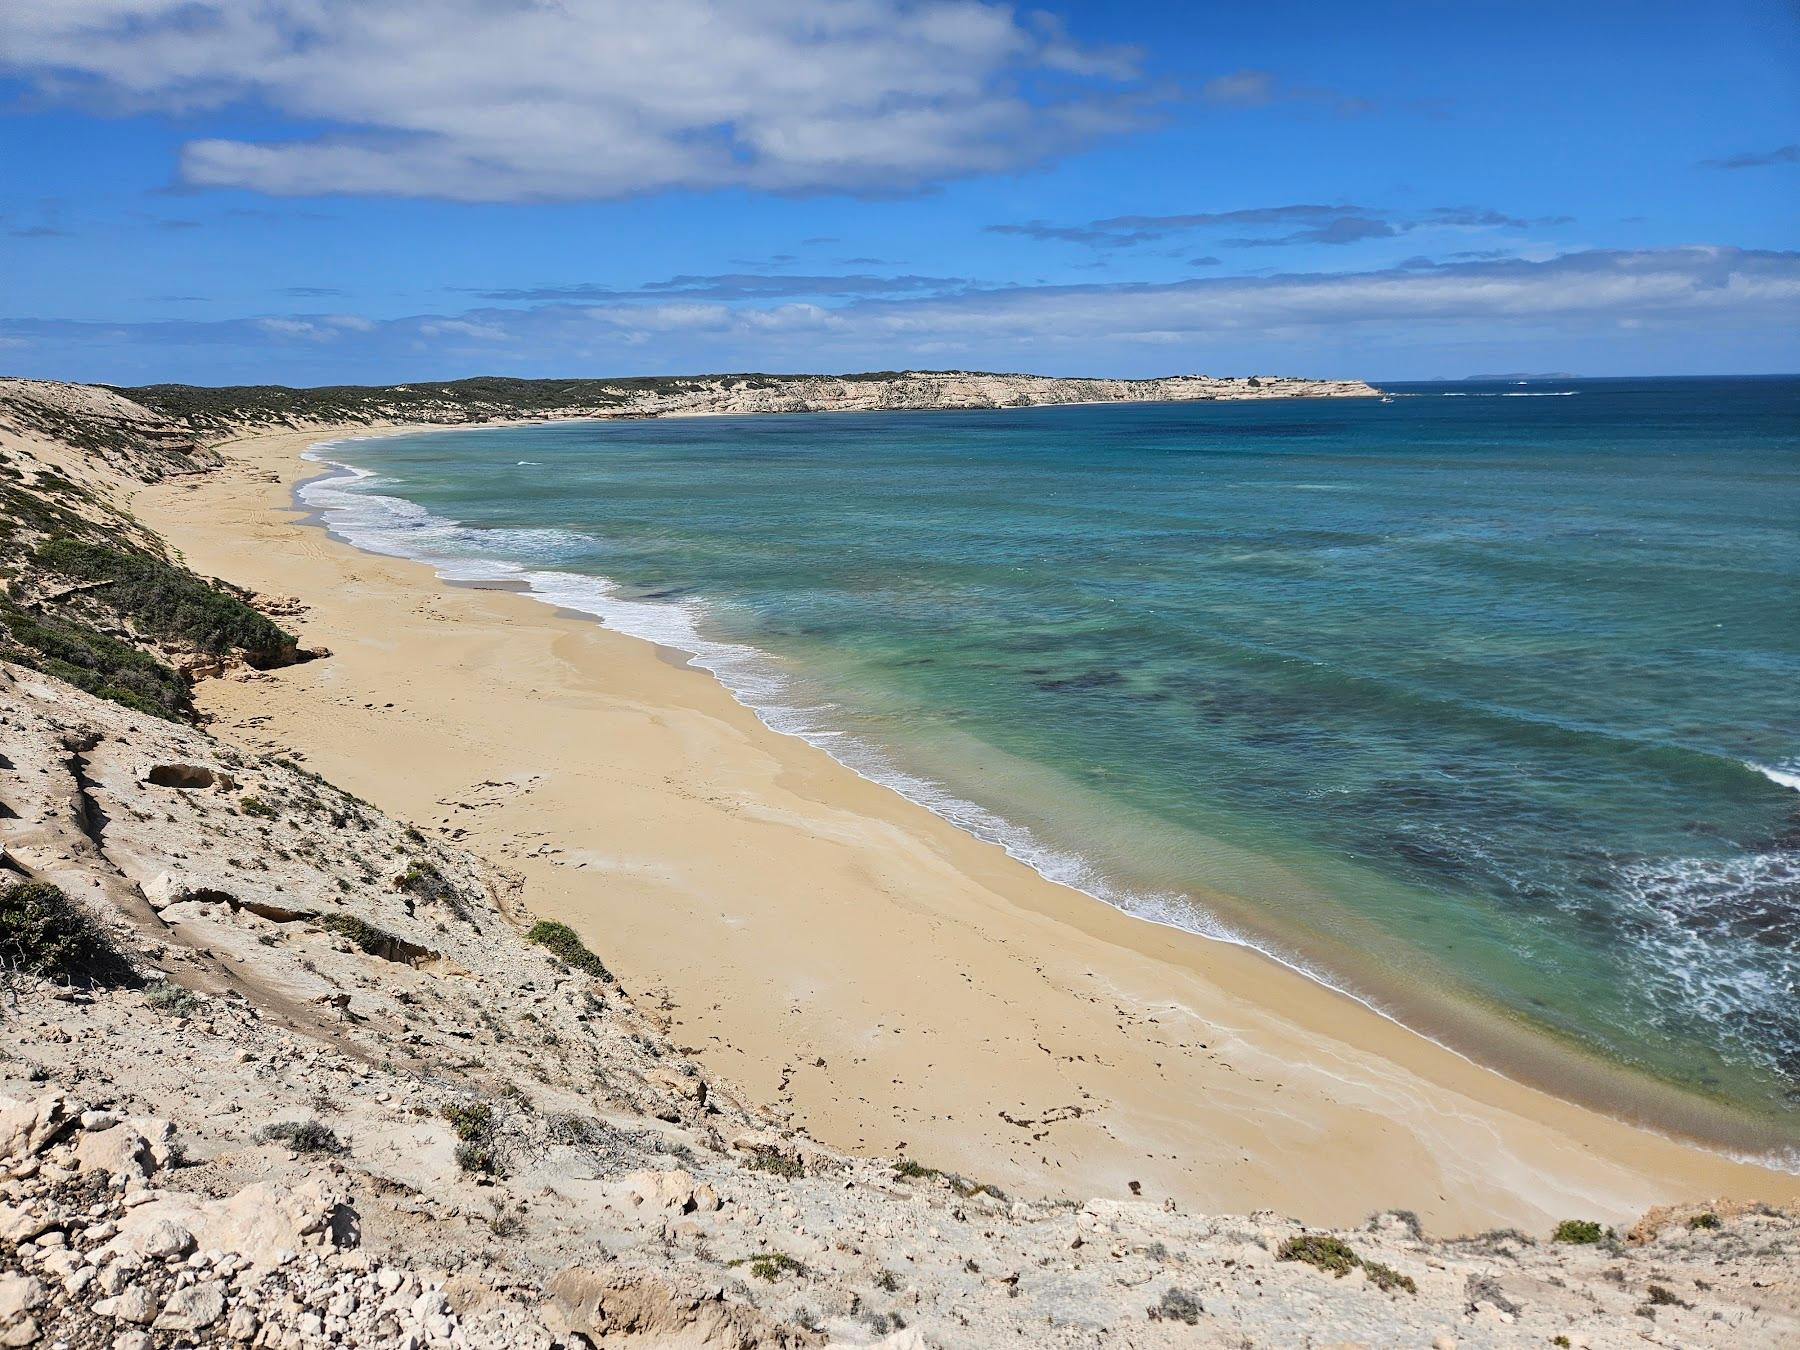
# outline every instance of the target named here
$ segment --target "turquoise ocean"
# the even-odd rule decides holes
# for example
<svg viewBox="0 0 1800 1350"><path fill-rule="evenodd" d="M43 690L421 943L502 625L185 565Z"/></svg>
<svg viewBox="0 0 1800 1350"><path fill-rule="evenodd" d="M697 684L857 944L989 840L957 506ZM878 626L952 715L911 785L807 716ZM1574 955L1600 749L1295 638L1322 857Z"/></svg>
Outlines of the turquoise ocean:
<svg viewBox="0 0 1800 1350"><path fill-rule="evenodd" d="M1800 378L1388 384L1392 398L576 422L343 440L313 451L327 472L300 492L333 530L362 548L427 560L453 580L523 582L547 601L689 653L764 718L1094 896L1151 920L1254 945L1483 1061L1625 1114L1794 1166L1800 1152Z"/></svg>

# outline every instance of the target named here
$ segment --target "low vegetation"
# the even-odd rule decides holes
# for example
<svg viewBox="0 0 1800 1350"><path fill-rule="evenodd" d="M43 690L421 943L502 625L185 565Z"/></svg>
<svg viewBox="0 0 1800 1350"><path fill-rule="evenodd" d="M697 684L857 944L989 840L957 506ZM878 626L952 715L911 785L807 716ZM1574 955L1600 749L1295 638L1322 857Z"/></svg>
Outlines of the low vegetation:
<svg viewBox="0 0 1800 1350"><path fill-rule="evenodd" d="M32 613L0 596L0 657L62 680L90 694L166 720L183 720L192 715L188 683L173 668L146 652L84 625Z"/></svg>
<svg viewBox="0 0 1800 1350"><path fill-rule="evenodd" d="M941 1180L955 1193L966 1200L980 1194L985 1194L996 1200L1004 1202L1007 1198L1004 1192L991 1184L975 1181L960 1174L924 1165L914 1160L904 1158L894 1166L894 1176L907 1180Z"/></svg>
<svg viewBox="0 0 1800 1350"><path fill-rule="evenodd" d="M280 1143L300 1154L341 1154L347 1152L346 1147L329 1126L315 1119L314 1120L279 1122L264 1127L256 1133L255 1140L259 1143Z"/></svg>
<svg viewBox="0 0 1800 1350"><path fill-rule="evenodd" d="M93 920L56 886L45 882L27 881L0 887L0 959L8 968L42 976L65 979L88 978L112 982L125 963Z"/></svg>
<svg viewBox="0 0 1800 1350"><path fill-rule="evenodd" d="M1178 1322L1190 1325L1198 1324L1205 1311L1200 1299L1191 1291L1177 1287L1171 1287L1164 1292L1159 1302L1148 1309L1150 1320Z"/></svg>
<svg viewBox="0 0 1800 1350"><path fill-rule="evenodd" d="M1556 1226L1551 1235L1551 1240L1558 1243L1581 1245L1599 1244L1608 1232L1597 1222L1586 1220L1564 1220Z"/></svg>
<svg viewBox="0 0 1800 1350"><path fill-rule="evenodd" d="M236 594L156 557L62 536L40 543L33 553L38 564L75 582L105 585L107 606L128 620L143 635L165 641L188 644L215 656L240 651L253 666L278 665L292 659L296 648L295 640Z"/></svg>
<svg viewBox="0 0 1800 1350"><path fill-rule="evenodd" d="M145 1004L153 1010L167 1016L185 1018L201 1010L203 1006L202 1000L185 988L168 981L162 981L153 985L145 995Z"/></svg>
<svg viewBox="0 0 1800 1350"><path fill-rule="evenodd" d="M463 1172L482 1175L498 1175L501 1170L497 1146L497 1120L491 1105L479 1102L450 1103L440 1110L458 1140L454 1153L455 1160Z"/></svg>
<svg viewBox="0 0 1800 1350"><path fill-rule="evenodd" d="M392 934L354 915L333 912L321 915L314 921L320 928L343 937L363 952L380 956L398 945L398 939Z"/></svg>
<svg viewBox="0 0 1800 1350"><path fill-rule="evenodd" d="M732 1266L747 1266L750 1273L760 1279L772 1282L787 1274L803 1275L808 1271L804 1264L786 1253L777 1251L758 1255L750 1258L741 1258L728 1264Z"/></svg>
<svg viewBox="0 0 1800 1350"><path fill-rule="evenodd" d="M565 924L552 921L537 921L526 933L527 939L548 949L566 965L603 981L611 982L614 977L600 959L586 947L574 930Z"/></svg>
<svg viewBox="0 0 1800 1350"><path fill-rule="evenodd" d="M1400 1289L1416 1294L1417 1288L1414 1279L1383 1263L1364 1260L1348 1243L1334 1237L1308 1234L1291 1238L1284 1242L1277 1253L1279 1260L1306 1262L1341 1279L1360 1267L1369 1281L1384 1292Z"/></svg>
<svg viewBox="0 0 1800 1350"><path fill-rule="evenodd" d="M467 905L460 892L436 865L425 859L415 859L409 863L406 871L396 878L394 884L396 888L419 899L444 906L459 918L465 920L469 917Z"/></svg>

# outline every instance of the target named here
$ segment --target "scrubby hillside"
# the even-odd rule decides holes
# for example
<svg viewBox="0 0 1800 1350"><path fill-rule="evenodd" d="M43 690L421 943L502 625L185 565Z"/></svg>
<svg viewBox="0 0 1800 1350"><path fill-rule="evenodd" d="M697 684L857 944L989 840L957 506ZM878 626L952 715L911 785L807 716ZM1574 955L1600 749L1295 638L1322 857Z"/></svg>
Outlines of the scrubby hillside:
<svg viewBox="0 0 1800 1350"><path fill-rule="evenodd" d="M337 386L299 389L280 386L209 388L167 384L114 391L205 439L217 439L250 428L405 422L456 424L518 418L648 416L652 415L996 408L1091 402L1230 400L1300 397L1371 397L1380 392L1360 381L1309 380L1289 377L1213 377L1193 375L1142 380L1082 379L972 372L883 372L836 376L743 374L555 380L493 377L387 386Z"/></svg>
<svg viewBox="0 0 1800 1350"><path fill-rule="evenodd" d="M1653 1216L1627 1236L1575 1224L1562 1233L1427 1237L1406 1214L1378 1215L1357 1231L1321 1233L1270 1213L1218 1219L1144 1201L1038 1202L933 1169L930 1158L851 1158L820 1146L703 1074L669 1042L654 1002L639 1003L572 932L534 919L517 879L332 787L290 757L253 754L125 699L96 697L49 670L0 659L0 1346L174 1346L799 1346L883 1343L893 1346L1776 1345L1800 1338L1800 1217L1739 1206L1695 1206ZM41 499L36 459L10 447L20 491ZM96 494L130 461L89 449ZM155 651L136 620L120 620L119 643ZM252 683L270 677L237 659L218 673ZM132 553L177 564L138 531Z"/></svg>
<svg viewBox="0 0 1800 1350"><path fill-rule="evenodd" d="M136 523L122 503L127 485L204 471L218 462L186 430L107 390L34 381L0 380L0 657L26 664L129 707L169 718L190 715L189 680L241 663L267 668L299 659L296 641L238 590L197 576L171 557L162 540Z"/></svg>

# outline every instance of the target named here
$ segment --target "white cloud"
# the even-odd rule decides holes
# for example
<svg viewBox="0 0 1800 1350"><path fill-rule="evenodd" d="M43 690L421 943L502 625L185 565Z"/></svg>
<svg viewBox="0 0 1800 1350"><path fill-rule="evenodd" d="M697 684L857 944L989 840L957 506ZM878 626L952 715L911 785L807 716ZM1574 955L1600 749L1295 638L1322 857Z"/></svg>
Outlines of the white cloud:
<svg viewBox="0 0 1800 1350"><path fill-rule="evenodd" d="M48 370L86 369L101 347L171 378L216 369L226 348L236 377L289 383L363 382L499 370L517 374L599 375L662 370L835 370L945 365L1084 374L1263 369L1394 377L1408 370L1436 373L1453 352L1471 353L1469 370L1532 360L1597 373L1652 369L1791 369L1800 354L1790 317L1800 305L1800 253L1695 247L1627 252L1582 252L1545 261L1505 260L1351 273L1196 279L1170 283L1009 288L916 298L852 300L838 305L769 301L732 305L672 299L596 306L560 303L347 323L342 315L119 326L42 320L0 321L0 340L31 340Z"/></svg>
<svg viewBox="0 0 1800 1350"><path fill-rule="evenodd" d="M25 76L51 96L136 109L192 112L251 102L328 129L308 139L201 138L182 147L182 177L195 185L244 187L277 194L368 193L493 200L605 197L662 189L737 186L785 191L895 192L961 174L1021 166L1134 124L1121 95L1137 76L1132 52L1078 47L1053 22L984 0L297 0L58 0L0 7L0 68Z"/></svg>

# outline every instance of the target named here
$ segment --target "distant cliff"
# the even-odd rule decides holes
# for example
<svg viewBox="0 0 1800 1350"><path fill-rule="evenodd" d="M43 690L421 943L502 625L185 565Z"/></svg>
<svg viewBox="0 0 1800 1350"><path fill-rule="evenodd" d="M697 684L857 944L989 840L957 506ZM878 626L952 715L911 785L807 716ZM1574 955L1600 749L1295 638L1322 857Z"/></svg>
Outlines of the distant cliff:
<svg viewBox="0 0 1800 1350"><path fill-rule="evenodd" d="M216 439L251 429L291 426L425 422L450 424L536 418L995 408L1098 402L1237 400L1306 397L1374 397L1381 391L1361 381L1268 376L1227 378L1187 375L1144 380L1069 378L953 371L949 372L877 372L836 376L743 374L562 380L531 380L494 377L388 386L338 386L304 389L276 386L206 387L159 385L116 391L203 439Z"/></svg>

